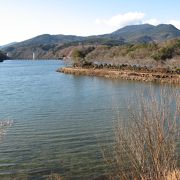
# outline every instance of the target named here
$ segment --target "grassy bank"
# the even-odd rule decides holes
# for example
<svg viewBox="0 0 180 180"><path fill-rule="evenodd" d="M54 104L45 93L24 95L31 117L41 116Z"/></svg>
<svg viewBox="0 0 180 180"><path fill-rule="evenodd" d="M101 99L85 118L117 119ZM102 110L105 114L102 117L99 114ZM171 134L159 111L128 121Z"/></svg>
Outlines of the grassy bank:
<svg viewBox="0 0 180 180"><path fill-rule="evenodd" d="M59 72L68 74L81 75L96 76L110 78L119 79L132 80L141 81L152 82L169 83L180 84L180 76L179 74L175 74L159 72L145 72L130 70L122 70L104 69L85 68L75 67L66 67L56 70Z"/></svg>

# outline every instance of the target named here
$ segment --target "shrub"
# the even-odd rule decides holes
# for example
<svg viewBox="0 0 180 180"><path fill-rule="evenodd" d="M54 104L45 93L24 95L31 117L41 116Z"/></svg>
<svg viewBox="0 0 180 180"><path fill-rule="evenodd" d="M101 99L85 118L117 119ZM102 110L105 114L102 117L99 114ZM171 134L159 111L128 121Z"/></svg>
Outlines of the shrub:
<svg viewBox="0 0 180 180"><path fill-rule="evenodd" d="M82 51L78 49L74 49L71 55L71 57L75 60L83 59L85 57Z"/></svg>
<svg viewBox="0 0 180 180"><path fill-rule="evenodd" d="M178 129L178 124L180 112L180 98L178 92L170 95L163 91L160 93L160 97L153 95L153 93L148 91L149 95L148 96L139 96L136 108L136 110L133 109L130 103L129 111L130 115L129 117L130 121L126 122L119 119L115 124L114 132L115 134L115 143L112 151L104 151L104 155L105 159L110 165L114 171L113 178L111 179L120 179L127 180L131 179L150 180L150 179L157 180L166 180L170 179L177 180L180 174L177 163L179 155L177 151Z"/></svg>
<svg viewBox="0 0 180 180"><path fill-rule="evenodd" d="M171 59L173 57L174 49L173 47L165 47L161 48L161 49L157 51L158 52L151 56L156 60L162 60Z"/></svg>
<svg viewBox="0 0 180 180"><path fill-rule="evenodd" d="M86 47L76 48L72 51L71 56L72 59L76 65L81 66L84 64L87 64L87 61L85 61L85 56L86 58L87 54L94 50L94 47L92 46L88 46L90 47Z"/></svg>
<svg viewBox="0 0 180 180"><path fill-rule="evenodd" d="M178 74L180 74L180 68L176 68L175 72Z"/></svg>

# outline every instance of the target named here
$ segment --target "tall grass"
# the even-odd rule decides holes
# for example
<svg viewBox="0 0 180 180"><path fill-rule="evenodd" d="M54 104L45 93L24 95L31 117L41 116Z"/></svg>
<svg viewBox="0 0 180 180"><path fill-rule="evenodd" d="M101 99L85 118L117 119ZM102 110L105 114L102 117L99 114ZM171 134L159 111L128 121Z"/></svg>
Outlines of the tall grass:
<svg viewBox="0 0 180 180"><path fill-rule="evenodd" d="M128 120L126 121L121 120L121 118L115 123L114 130L115 143L112 151L104 151L104 155L105 159L113 169L112 179L118 179L127 180L131 179L142 180L170 180L168 179L178 180L180 177L180 171L178 165L179 153L180 149L178 149L179 137L178 130L179 132L180 110L180 95L178 90L175 92L163 90L158 95L153 93L150 89L145 95L140 95L136 98L135 107L131 101L128 108L129 114Z"/></svg>

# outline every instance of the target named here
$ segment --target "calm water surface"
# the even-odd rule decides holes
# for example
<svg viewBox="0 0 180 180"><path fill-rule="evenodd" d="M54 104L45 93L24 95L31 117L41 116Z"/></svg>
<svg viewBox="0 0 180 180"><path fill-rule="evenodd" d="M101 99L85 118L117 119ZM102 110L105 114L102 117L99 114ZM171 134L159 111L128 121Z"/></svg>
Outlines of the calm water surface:
<svg viewBox="0 0 180 180"><path fill-rule="evenodd" d="M6 133L0 141L0 178L3 179L18 177L33 179L44 179L48 173L58 173L71 179L90 179L100 175L105 172L105 167L103 163L101 154L100 147L108 138L111 139L113 121L117 118L118 114L122 114L126 112L126 102L130 95L145 87L148 88L150 84L145 83L117 80L109 80L104 78L80 76L61 74L56 72L57 68L65 64L60 61L6 61L0 64L0 120L9 119L14 121L13 126L8 128ZM157 89L161 85L152 85Z"/></svg>

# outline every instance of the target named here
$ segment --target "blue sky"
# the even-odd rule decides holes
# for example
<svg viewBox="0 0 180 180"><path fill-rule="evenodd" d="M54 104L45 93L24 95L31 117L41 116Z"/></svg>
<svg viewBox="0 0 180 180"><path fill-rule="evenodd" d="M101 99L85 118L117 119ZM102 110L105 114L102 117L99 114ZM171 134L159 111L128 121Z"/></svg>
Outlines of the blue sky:
<svg viewBox="0 0 180 180"><path fill-rule="evenodd" d="M171 23L180 29L180 15L179 10L180 4L180 0L0 0L0 16L1 20L0 27L0 45L16 41L21 41L44 33L53 34L66 34L83 35L83 36L99 34L108 33L123 27L123 26L135 24L149 23L155 25L162 23L170 24Z"/></svg>

